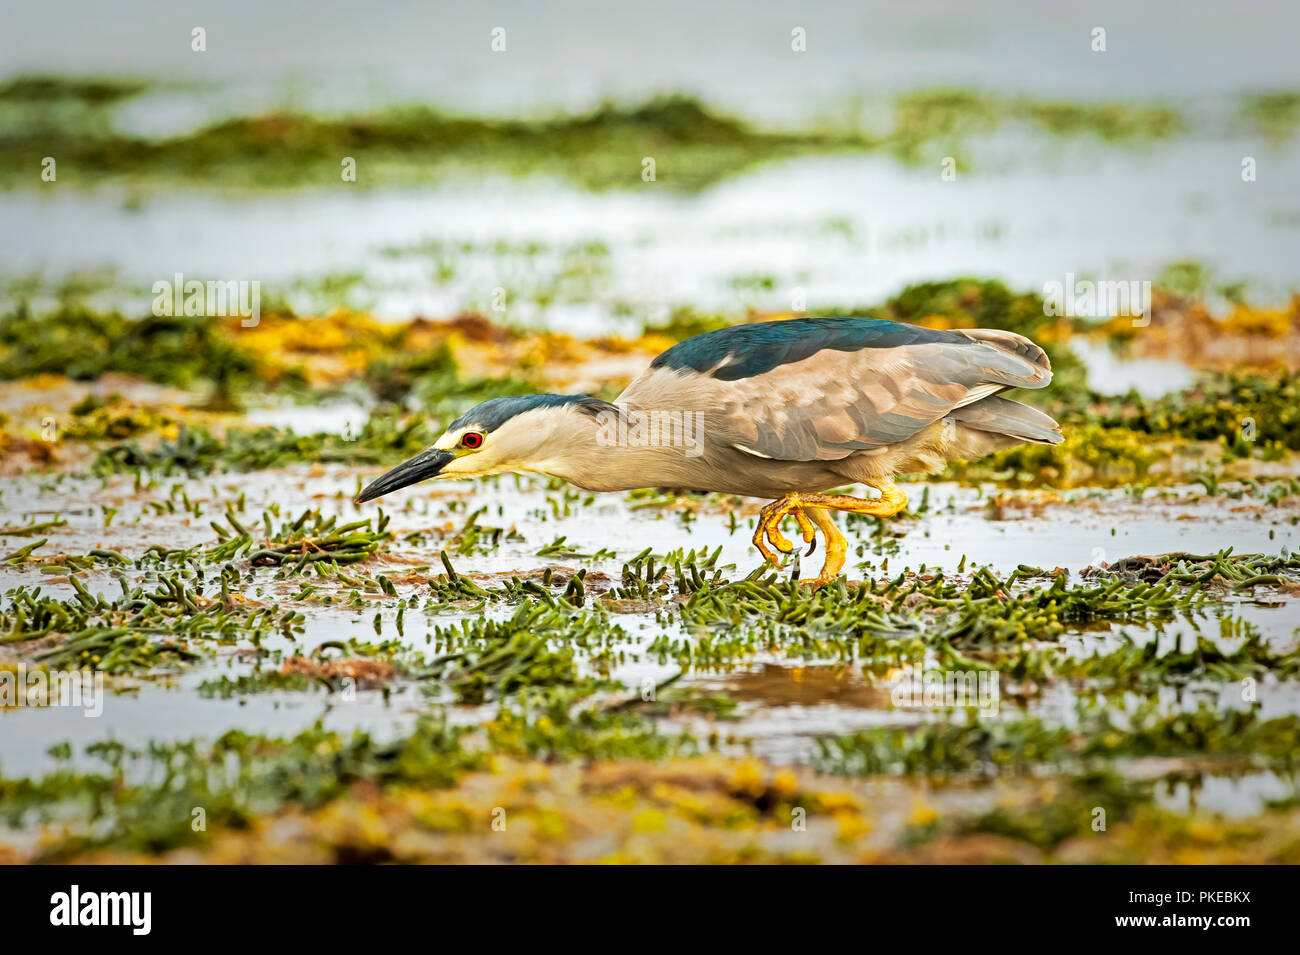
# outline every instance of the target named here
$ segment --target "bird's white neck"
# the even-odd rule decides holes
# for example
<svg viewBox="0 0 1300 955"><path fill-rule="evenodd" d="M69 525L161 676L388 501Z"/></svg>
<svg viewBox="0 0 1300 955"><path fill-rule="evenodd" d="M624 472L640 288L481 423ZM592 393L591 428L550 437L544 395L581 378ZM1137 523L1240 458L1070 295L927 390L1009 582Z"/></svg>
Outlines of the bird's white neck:
<svg viewBox="0 0 1300 955"><path fill-rule="evenodd" d="M622 408L619 413L585 417L585 426L556 429L544 460L537 462L537 469L588 490L616 491L658 486L691 486L697 478L705 448L703 426L699 416L691 412L667 412Z"/></svg>

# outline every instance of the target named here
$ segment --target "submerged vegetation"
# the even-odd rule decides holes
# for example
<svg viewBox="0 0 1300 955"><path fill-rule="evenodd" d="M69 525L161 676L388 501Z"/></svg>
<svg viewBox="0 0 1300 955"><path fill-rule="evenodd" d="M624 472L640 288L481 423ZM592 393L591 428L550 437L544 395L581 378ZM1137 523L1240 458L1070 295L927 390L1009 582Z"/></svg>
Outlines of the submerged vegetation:
<svg viewBox="0 0 1300 955"><path fill-rule="evenodd" d="M1250 710L1221 711L1205 706L1190 712L1163 714L1151 705L1131 714L1109 706L1084 709L1077 724L1069 728L1036 719L934 724L911 730L883 729L822 741L819 759L822 767L837 772L866 775L897 773L991 773L1028 770L1046 764L1095 771L1116 758L1163 757L1202 757L1236 759L1250 768L1277 767L1287 771L1295 769L1300 732L1300 716L1293 714L1266 721Z"/></svg>
<svg viewBox="0 0 1300 955"><path fill-rule="evenodd" d="M1110 142L1162 140L1187 131L1188 121L1177 109L1162 105L1095 104L1043 101L1020 97L1003 97L961 89L931 89L902 94L895 103L894 129L888 140L891 149L904 160L916 162L967 149L970 138L989 134L1004 124L1022 123L1049 134L1061 136L1093 135Z"/></svg>
<svg viewBox="0 0 1300 955"><path fill-rule="evenodd" d="M128 182L147 176L152 183L202 180L210 185L273 188L327 185L340 182L340 156L356 157L366 172L355 181L369 187L425 181L450 174L489 168L508 173L561 175L587 188L628 188L641 183L642 157L670 151L675 159L658 170L654 179L670 189L696 190L757 162L840 149L866 147L869 142L852 133L777 133L757 130L738 120L714 114L691 98L668 97L633 106L604 105L587 114L535 120L509 120L456 115L423 105L388 108L361 115L321 117L285 112L236 117L166 139L139 138L105 130L91 138L61 127L23 130L0 141L0 161L11 170L33 149L58 157L70 182L102 184L108 176ZM34 105L39 84L29 83L8 101ZM94 104L107 107L113 100L103 99Z"/></svg>
<svg viewBox="0 0 1300 955"><path fill-rule="evenodd" d="M734 711L671 687L685 675L742 671L756 656L777 656L799 666L854 667L867 682L897 680L900 665L951 675L996 672L1012 682L1011 698L1032 696L1064 678L1096 696L1069 726L1041 717L977 717L956 704L948 721L820 738L816 765L827 773L874 776L900 774L1001 776L1053 770L1123 821L1192 770L1176 761L1164 773L1122 782L1124 761L1151 757L1193 761L1198 773L1293 772L1298 728L1295 715L1264 719L1253 706L1166 711L1150 701L1133 710L1125 700L1173 682L1201 691L1242 680L1291 680L1300 669L1296 648L1272 650L1249 625L1225 618L1202 634L1214 587L1276 592L1300 583L1300 557L1223 554L1131 558L1084 572L1082 583L1026 566L1003 578L983 566L962 579L914 572L811 592L760 568L743 580L728 576L715 551L636 555L615 579L595 580L584 571L472 583L442 553L442 574L423 567L397 577L339 565L376 564L375 533L305 513L292 521L240 520L231 509L214 547L172 552L158 546L136 558L105 551L55 565L75 591L68 601L23 588L9 591L0 621L0 645L31 663L145 676L196 663L220 646L242 646L259 661L252 673L204 682L202 693L225 700L325 689L330 697L419 685L432 706L491 704L495 713L476 731L429 715L393 741L314 728L284 740L229 732L212 744L194 740L134 750L120 744L93 744L85 752L104 769L61 768L42 778L0 778L0 815L12 826L54 826L38 857L51 862L99 852L160 854L190 847L210 851L262 820L299 814L312 843L338 861L353 861L352 837L332 831L316 811L348 812L362 784L374 799L455 787L506 755L524 762L506 772L530 774L530 761L596 767L735 749L714 731L705 739L675 724L675 713ZM727 791L820 808L850 842L868 829L863 802L794 777L766 783L739 764ZM308 656L272 649L277 634L298 645L310 630L310 605L323 601L379 610L400 634L398 640L319 642ZM1087 832L1089 816L1057 811L1049 838L1005 808L996 815L959 814L946 827L969 834L994 825L1041 851L1059 851L1066 839ZM1076 634L1117 625L1156 626L1156 637L1081 656L1069 647ZM435 839L424 852L451 852L443 838L477 830L476 808L411 822ZM615 667L640 658L674 664L677 674L636 691L612 675ZM269 574L301 588L283 611L257 599ZM112 599L89 592L79 578L101 567L120 578L122 595ZM426 626L423 651L400 638L416 623L453 609L468 611L457 623ZM673 637L635 640L623 621L650 614ZM153 591L126 582L131 570L167 565ZM914 821L900 838L913 847L933 842L940 832ZM688 789L715 771L708 760L676 771ZM190 826L192 807L204 807L206 827ZM747 838L762 843L766 826L758 819ZM377 844L375 861L397 850ZM377 539L392 539L381 516ZM1195 634L1190 652L1178 627Z"/></svg>

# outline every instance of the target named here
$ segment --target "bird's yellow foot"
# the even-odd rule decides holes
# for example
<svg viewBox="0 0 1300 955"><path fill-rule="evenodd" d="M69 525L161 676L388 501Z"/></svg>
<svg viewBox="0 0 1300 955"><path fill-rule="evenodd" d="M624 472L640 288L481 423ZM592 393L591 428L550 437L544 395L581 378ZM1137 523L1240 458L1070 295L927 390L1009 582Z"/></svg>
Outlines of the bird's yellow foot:
<svg viewBox="0 0 1300 955"><path fill-rule="evenodd" d="M883 517L892 517L907 507L906 495L891 484L879 489L882 493L880 499L869 501L842 495L806 494L795 493L766 505L761 512L753 542L767 560L779 564L780 558L765 545L764 537L781 553L788 553L794 548L780 532L779 525L786 515L793 514L798 520L805 543L815 541L814 525L822 531L826 541L826 558L819 577L800 581L815 588L823 586L838 576L843 567L847 550L847 541L839 531L827 509L834 509Z"/></svg>
<svg viewBox="0 0 1300 955"><path fill-rule="evenodd" d="M815 532L813 524L794 499L794 495L785 498L769 503L761 511L753 542L767 560L776 564L780 564L780 557L766 546L764 536L780 553L789 554L793 549L793 544L780 532L780 523L788 515L793 515L799 524L802 537L806 544L815 542Z"/></svg>
<svg viewBox="0 0 1300 955"><path fill-rule="evenodd" d="M847 550L847 540L840 532L829 512L823 508L807 508L811 518L818 528L822 530L825 541L825 558L822 570L816 578L801 580L800 583L818 589L838 577L843 567Z"/></svg>

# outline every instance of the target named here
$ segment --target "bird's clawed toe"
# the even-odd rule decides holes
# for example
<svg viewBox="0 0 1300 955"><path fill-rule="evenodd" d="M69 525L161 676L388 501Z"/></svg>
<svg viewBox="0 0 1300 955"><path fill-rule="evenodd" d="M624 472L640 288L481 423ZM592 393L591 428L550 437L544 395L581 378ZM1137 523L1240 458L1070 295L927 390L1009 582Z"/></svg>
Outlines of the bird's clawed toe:
<svg viewBox="0 0 1300 955"><path fill-rule="evenodd" d="M771 550L764 539L766 532L765 524L761 520L751 541L760 552L766 560L774 564L780 564L780 559L779 555Z"/></svg>
<svg viewBox="0 0 1300 955"><path fill-rule="evenodd" d="M802 537L805 543L815 543L815 529L813 524L805 512L802 507L795 507L790 510L795 517L799 525Z"/></svg>
<svg viewBox="0 0 1300 955"><path fill-rule="evenodd" d="M831 582L836 578L819 576L820 577L801 579L799 582L800 586L805 586L815 591Z"/></svg>
<svg viewBox="0 0 1300 955"><path fill-rule="evenodd" d="M783 554L790 554L793 550L793 546L789 540L780 532L778 520L769 524L767 528L766 535L769 542L779 551Z"/></svg>
<svg viewBox="0 0 1300 955"><path fill-rule="evenodd" d="M765 558L774 563L780 564L780 559L767 547L768 543L783 555L793 553L794 545L781 533L780 524L787 515L793 515L798 523L803 541L812 545L807 554L812 553L815 548L815 526L803 510L791 497L769 503L762 509L753 541Z"/></svg>
<svg viewBox="0 0 1300 955"><path fill-rule="evenodd" d="M846 541L822 504L826 499L823 495L792 495L765 505L761 511L753 542L768 561L778 565L782 562L772 547L784 555L793 551L791 543L780 533L779 525L785 516L793 515L798 522L803 540L810 545L804 557L811 556L816 550L817 530L821 530L826 542L824 567L818 577L799 581L803 585L817 589L836 579L844 566L846 554ZM838 498L832 503L840 504Z"/></svg>
<svg viewBox="0 0 1300 955"><path fill-rule="evenodd" d="M768 504L761 511L753 542L768 561L780 565L780 559L768 544L783 554L790 554L794 547L780 532L779 525L786 515L793 515L798 522L803 540L810 545L805 557L815 552L818 529L825 539L825 563L818 577L802 580L799 584L818 589L838 578L845 562L848 543L827 511L827 505L848 510L847 503L855 509L867 503L854 499L822 495L793 494ZM891 497L886 503L894 514L898 509L898 502ZM897 497L901 498L905 507L905 498L898 492Z"/></svg>

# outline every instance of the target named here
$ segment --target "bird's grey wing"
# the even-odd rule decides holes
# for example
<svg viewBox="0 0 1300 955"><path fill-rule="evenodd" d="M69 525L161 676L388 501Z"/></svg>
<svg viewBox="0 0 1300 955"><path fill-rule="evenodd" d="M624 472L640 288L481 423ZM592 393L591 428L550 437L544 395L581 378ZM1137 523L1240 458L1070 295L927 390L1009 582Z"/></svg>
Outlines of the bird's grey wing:
<svg viewBox="0 0 1300 955"><path fill-rule="evenodd" d="M1021 336L999 330L975 329L890 347L865 347L851 351L825 347L799 360L776 365L752 376L735 378L667 366L652 367L626 390L619 403L642 407L676 407L701 413L709 440L725 442L754 456L785 461L838 460L851 454L901 442L955 410L1012 387L1039 388L1051 382L1050 364L1041 348Z"/></svg>

